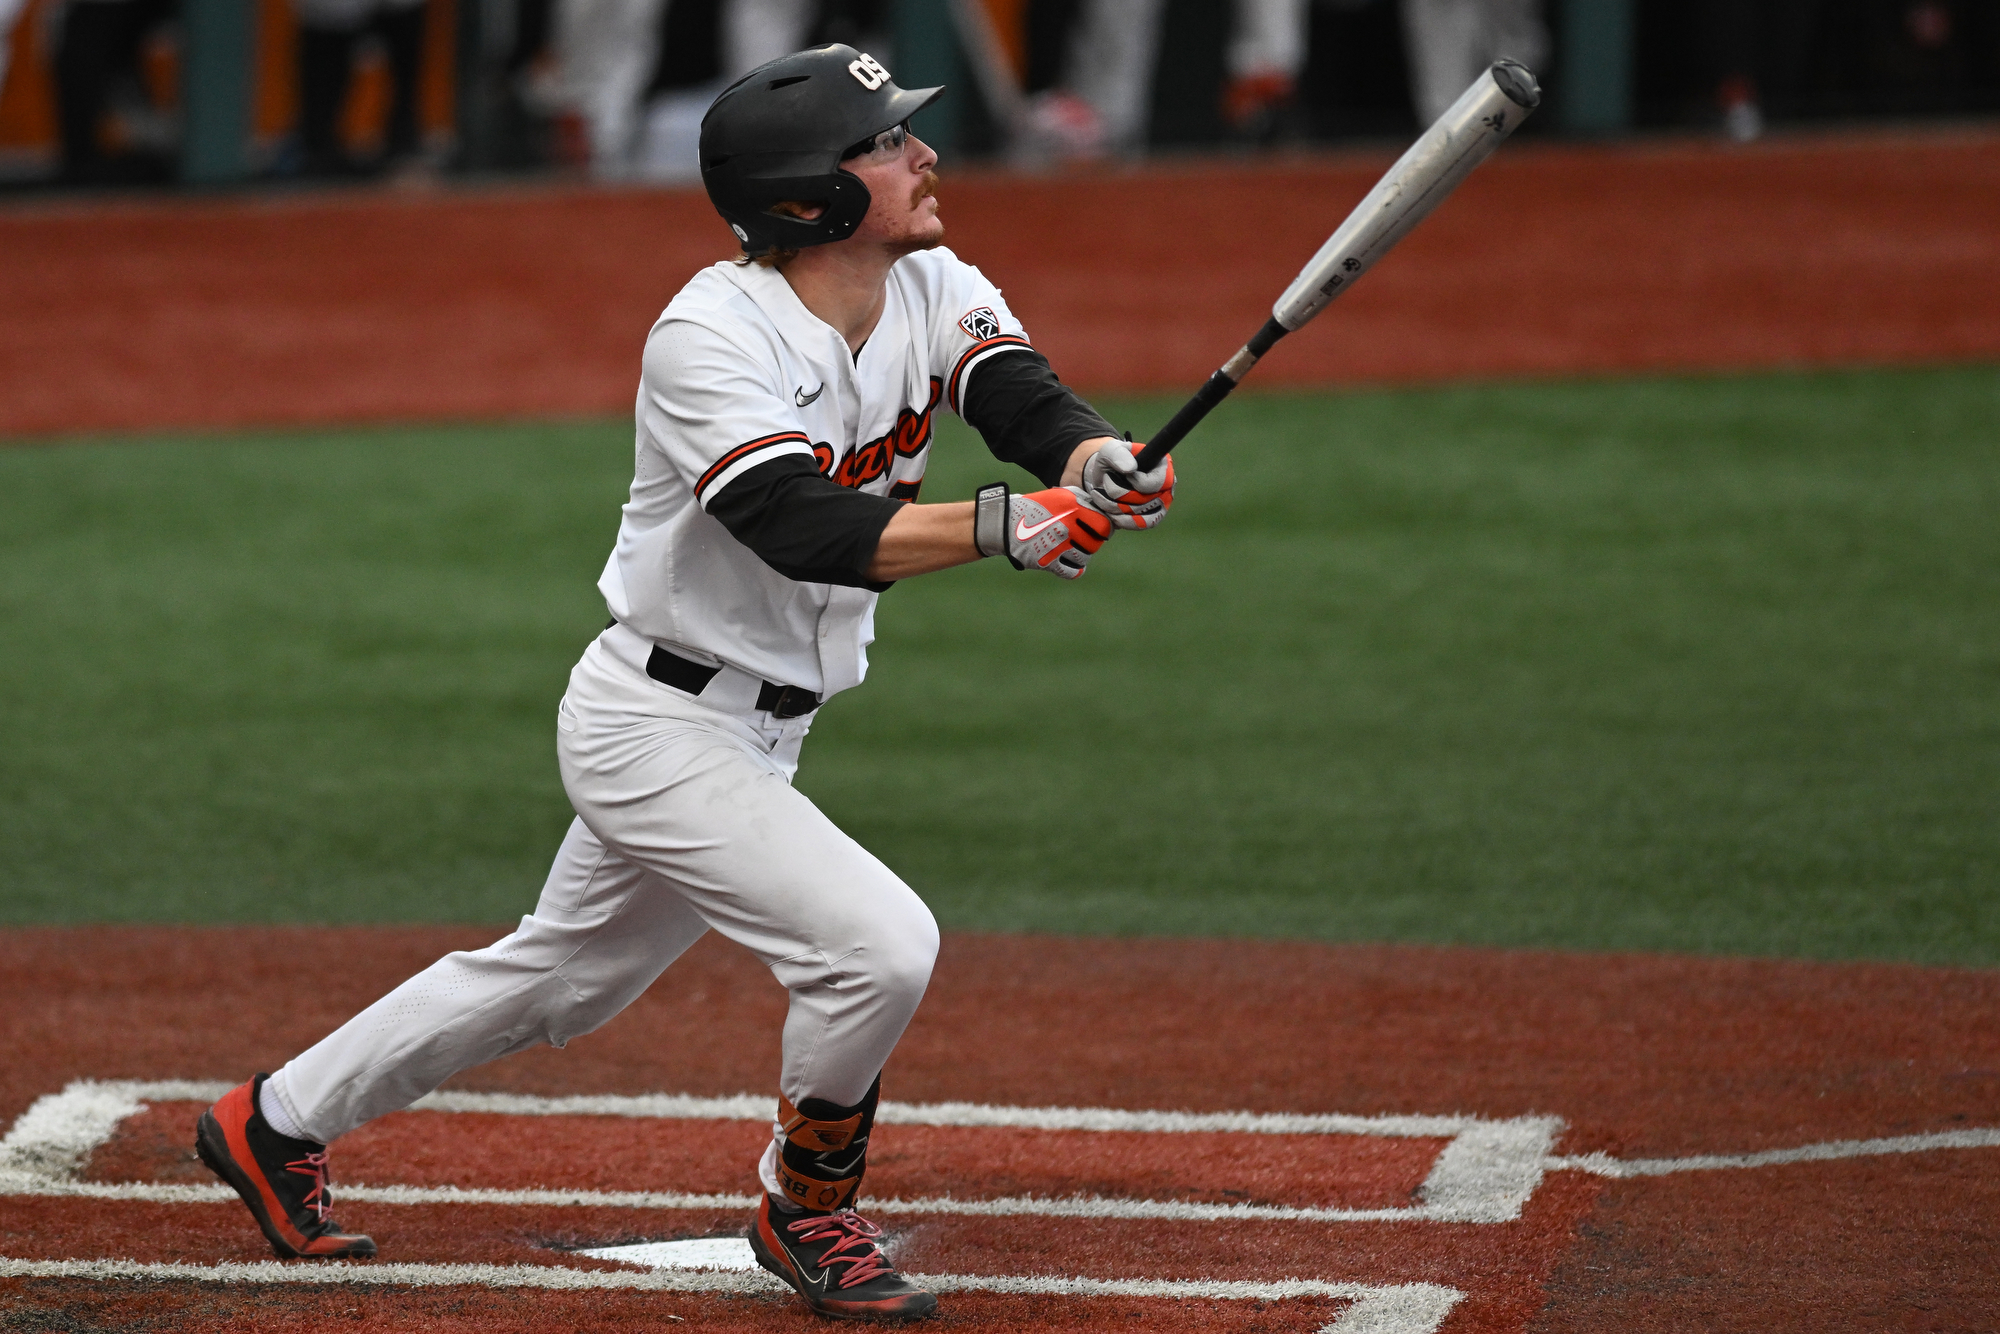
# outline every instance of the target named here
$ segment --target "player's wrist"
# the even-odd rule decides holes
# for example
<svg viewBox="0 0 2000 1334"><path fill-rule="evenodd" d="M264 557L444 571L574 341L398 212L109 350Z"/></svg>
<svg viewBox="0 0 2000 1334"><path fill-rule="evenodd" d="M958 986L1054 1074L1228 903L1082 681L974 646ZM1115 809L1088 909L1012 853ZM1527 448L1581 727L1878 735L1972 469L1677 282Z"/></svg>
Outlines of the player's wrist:
<svg viewBox="0 0 2000 1334"><path fill-rule="evenodd" d="M1017 570L1040 569L1070 580L1081 577L1092 556L1116 530L1112 521L1092 507L1080 488L1058 487L1016 496L1001 482L980 488L975 497L975 545L980 554L1004 555Z"/></svg>
<svg viewBox="0 0 2000 1334"><path fill-rule="evenodd" d="M1011 512L1011 490L1005 483L994 483L978 488L974 501L973 544L981 558L1007 555L1017 569L1022 568L1020 562L1012 558L1008 550L1007 527Z"/></svg>
<svg viewBox="0 0 2000 1334"><path fill-rule="evenodd" d="M1098 436L1081 442L1075 447L1065 465L1059 484L1065 486L1081 485L1085 467L1090 458L1106 445L1117 442L1114 436Z"/></svg>

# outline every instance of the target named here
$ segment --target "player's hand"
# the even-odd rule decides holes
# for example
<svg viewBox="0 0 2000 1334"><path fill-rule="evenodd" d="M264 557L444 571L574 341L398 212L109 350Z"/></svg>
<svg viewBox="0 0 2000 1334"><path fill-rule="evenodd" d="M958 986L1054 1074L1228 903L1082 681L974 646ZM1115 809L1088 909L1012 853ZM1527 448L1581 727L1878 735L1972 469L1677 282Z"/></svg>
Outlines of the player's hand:
<svg viewBox="0 0 2000 1334"><path fill-rule="evenodd" d="M1114 533L1113 520L1091 506L1081 488L1071 486L1010 497L1005 539L1005 553L1018 569L1043 569L1068 580L1082 577L1090 559Z"/></svg>
<svg viewBox="0 0 2000 1334"><path fill-rule="evenodd" d="M1131 443L1110 440L1089 456L1083 467L1081 484L1090 504L1121 528L1137 530L1155 527L1164 520L1173 500L1174 474L1171 456L1162 459L1153 469L1140 473Z"/></svg>

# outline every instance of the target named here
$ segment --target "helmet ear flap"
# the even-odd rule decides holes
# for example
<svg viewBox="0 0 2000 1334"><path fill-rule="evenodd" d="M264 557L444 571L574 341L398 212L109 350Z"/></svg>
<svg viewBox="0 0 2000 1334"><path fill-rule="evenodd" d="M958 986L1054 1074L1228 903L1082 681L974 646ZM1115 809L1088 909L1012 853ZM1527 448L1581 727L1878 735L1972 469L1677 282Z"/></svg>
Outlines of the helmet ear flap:
<svg viewBox="0 0 2000 1334"><path fill-rule="evenodd" d="M872 202L871 192L859 178L846 170L836 170L831 183L833 198L829 200L827 210L818 221L823 237L828 241L845 239L853 234L867 214Z"/></svg>
<svg viewBox="0 0 2000 1334"><path fill-rule="evenodd" d="M775 250L792 250L842 240L852 235L868 212L873 198L864 183L851 173L839 169L827 178L768 181L765 191L771 206L788 199L824 198L825 210L816 218L808 220L769 211L769 205L755 216L739 216L731 223L746 254L754 258Z"/></svg>

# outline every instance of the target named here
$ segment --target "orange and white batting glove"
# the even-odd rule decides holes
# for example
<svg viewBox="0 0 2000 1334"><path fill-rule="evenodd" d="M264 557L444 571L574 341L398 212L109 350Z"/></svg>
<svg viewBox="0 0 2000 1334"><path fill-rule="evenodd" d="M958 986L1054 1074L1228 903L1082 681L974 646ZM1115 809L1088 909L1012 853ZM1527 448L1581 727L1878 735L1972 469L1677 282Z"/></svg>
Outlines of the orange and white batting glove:
<svg viewBox="0 0 2000 1334"><path fill-rule="evenodd" d="M975 496L974 544L982 556L1005 555L1017 569L1042 569L1067 579L1081 578L1092 557L1114 533L1113 521L1091 505L1080 487L1058 487L1025 495L1012 495L1004 483L982 487Z"/></svg>
<svg viewBox="0 0 2000 1334"><path fill-rule="evenodd" d="M1174 474L1171 456L1162 459L1153 469L1140 473L1133 448L1128 442L1110 441L1090 455L1082 471L1082 487L1092 505L1122 528L1140 530L1155 527L1164 520L1173 500Z"/></svg>

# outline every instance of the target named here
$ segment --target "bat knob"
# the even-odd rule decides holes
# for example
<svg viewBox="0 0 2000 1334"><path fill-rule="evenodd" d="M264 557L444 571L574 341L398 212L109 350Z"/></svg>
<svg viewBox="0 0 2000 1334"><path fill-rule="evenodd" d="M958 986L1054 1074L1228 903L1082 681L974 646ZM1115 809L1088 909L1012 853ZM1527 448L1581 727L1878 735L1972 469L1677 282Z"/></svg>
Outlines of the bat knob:
<svg viewBox="0 0 2000 1334"><path fill-rule="evenodd" d="M1512 101L1526 110L1535 110L1541 102L1541 91L1534 75L1528 68L1517 62L1503 59L1494 63L1490 69L1491 76L1502 92Z"/></svg>

